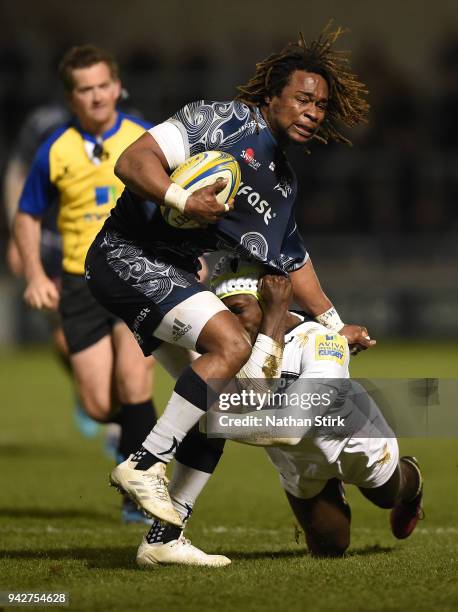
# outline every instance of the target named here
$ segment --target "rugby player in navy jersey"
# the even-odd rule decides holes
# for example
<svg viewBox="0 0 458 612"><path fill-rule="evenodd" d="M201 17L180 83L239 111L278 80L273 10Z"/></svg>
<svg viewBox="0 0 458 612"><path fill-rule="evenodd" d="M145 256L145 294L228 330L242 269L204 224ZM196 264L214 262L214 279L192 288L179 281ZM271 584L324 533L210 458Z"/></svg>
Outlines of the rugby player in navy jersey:
<svg viewBox="0 0 458 612"><path fill-rule="evenodd" d="M364 87L352 72L346 58L332 48L341 32L324 31L317 40L307 44L303 38L257 64L255 74L233 101L219 102L198 101L189 104L129 146L116 163L115 172L127 187L86 256L86 277L92 293L106 308L127 322L146 356L153 353L160 359L164 352L163 342L176 349L196 349L202 355L182 372L164 413L137 453L115 468L110 477L112 484L128 493L146 513L176 525L183 523L172 505L165 481L165 468L188 431L196 424L207 408L208 380L232 378L249 358L251 347L249 338L237 318L196 279L198 256L207 251L230 250L254 257L279 273L290 276L296 302L323 325L346 336L350 344L363 349L373 345L364 327L344 324L320 285L309 256L297 231L293 209L297 191L296 179L283 150L289 145L307 146L313 138L348 142L339 132L339 122L350 127L364 121L368 110ZM236 203L219 204L215 196L225 185L219 182L190 193L170 181L169 174L189 157L204 150L222 150L230 153L241 163L242 183ZM160 211L161 204L179 210L206 227L182 231L167 224Z"/></svg>

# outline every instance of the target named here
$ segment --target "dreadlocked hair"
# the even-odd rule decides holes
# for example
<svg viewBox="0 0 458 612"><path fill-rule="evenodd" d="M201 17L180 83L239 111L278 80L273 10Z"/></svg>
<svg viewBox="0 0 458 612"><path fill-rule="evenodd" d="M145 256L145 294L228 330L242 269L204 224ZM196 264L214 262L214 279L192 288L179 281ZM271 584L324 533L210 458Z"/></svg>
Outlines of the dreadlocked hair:
<svg viewBox="0 0 458 612"><path fill-rule="evenodd" d="M338 129L340 122L349 127L366 122L369 106L365 96L368 92L365 86L351 70L349 51L335 51L332 46L345 31L341 27L331 32L329 23L316 40L307 44L301 31L297 43L290 43L279 52L271 55L257 64L254 76L244 85L237 86L238 94L236 99L252 108L264 105L267 97L279 96L289 81L291 74L297 70L303 70L321 75L327 82L329 90L329 97L325 117L315 137L326 144L330 141L340 142L351 145L350 141Z"/></svg>

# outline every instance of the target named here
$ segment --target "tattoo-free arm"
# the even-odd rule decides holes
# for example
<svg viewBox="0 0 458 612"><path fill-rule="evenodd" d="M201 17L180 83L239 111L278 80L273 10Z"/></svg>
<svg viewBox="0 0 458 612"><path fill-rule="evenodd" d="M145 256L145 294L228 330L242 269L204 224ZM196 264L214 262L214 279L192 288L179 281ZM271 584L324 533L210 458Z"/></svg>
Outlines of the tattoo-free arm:
<svg viewBox="0 0 458 612"><path fill-rule="evenodd" d="M27 285L24 295L24 299L31 307L39 309L45 308L55 310L59 301L59 295L56 287L52 281L47 276L42 266L40 252L41 219L28 213L18 211L15 216L14 223L14 235L17 246L20 253Z"/></svg>
<svg viewBox="0 0 458 612"><path fill-rule="evenodd" d="M292 286L293 294L295 301L310 315L315 317L325 312L333 305L322 289L314 268L310 257L305 264L298 270L294 271L289 274Z"/></svg>

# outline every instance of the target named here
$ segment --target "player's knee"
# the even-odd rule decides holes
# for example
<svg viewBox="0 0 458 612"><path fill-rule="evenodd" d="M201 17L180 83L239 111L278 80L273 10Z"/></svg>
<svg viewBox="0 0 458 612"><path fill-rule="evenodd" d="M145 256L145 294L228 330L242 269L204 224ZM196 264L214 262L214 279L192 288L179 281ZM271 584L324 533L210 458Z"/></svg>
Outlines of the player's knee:
<svg viewBox="0 0 458 612"><path fill-rule="evenodd" d="M88 416L94 420L103 423L107 422L112 408L112 401L108 398L97 397L96 395L82 394L80 398L84 409Z"/></svg>
<svg viewBox="0 0 458 612"><path fill-rule="evenodd" d="M251 354L252 347L246 334L241 334L240 336L236 336L221 338L217 348L214 352L224 363L226 369L231 370L236 374L248 360Z"/></svg>
<svg viewBox="0 0 458 612"><path fill-rule="evenodd" d="M116 377L116 386L117 396L120 402L124 404L134 404L143 402L151 397L152 383L150 372L143 371L130 372L126 375Z"/></svg>
<svg viewBox="0 0 458 612"><path fill-rule="evenodd" d="M342 557L348 548L350 543L350 538L349 533L335 534L319 534L315 533L313 534L307 534L307 541L309 549L312 555L318 557Z"/></svg>
<svg viewBox="0 0 458 612"><path fill-rule="evenodd" d="M395 497L387 497L383 498L376 498L371 500L373 504L382 509L389 509L393 508L396 504L397 498Z"/></svg>

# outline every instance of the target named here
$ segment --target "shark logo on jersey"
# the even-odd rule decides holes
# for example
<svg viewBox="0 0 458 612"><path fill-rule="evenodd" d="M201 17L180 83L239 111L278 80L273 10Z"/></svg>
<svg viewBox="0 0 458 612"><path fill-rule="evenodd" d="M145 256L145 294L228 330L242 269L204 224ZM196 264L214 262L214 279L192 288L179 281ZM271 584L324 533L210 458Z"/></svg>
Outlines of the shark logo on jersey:
<svg viewBox="0 0 458 612"><path fill-rule="evenodd" d="M281 179L279 183L274 187L274 190L277 190L281 192L284 198L288 198L287 197L292 194L292 188L288 181L285 179Z"/></svg>
<svg viewBox="0 0 458 612"><path fill-rule="evenodd" d="M272 210L270 205L267 201L262 199L259 193L254 191L252 187L241 182L240 187L237 193L237 196L246 195L248 203L251 205L256 212L263 215L264 224L269 225L269 221L276 216L276 212L272 214Z"/></svg>

